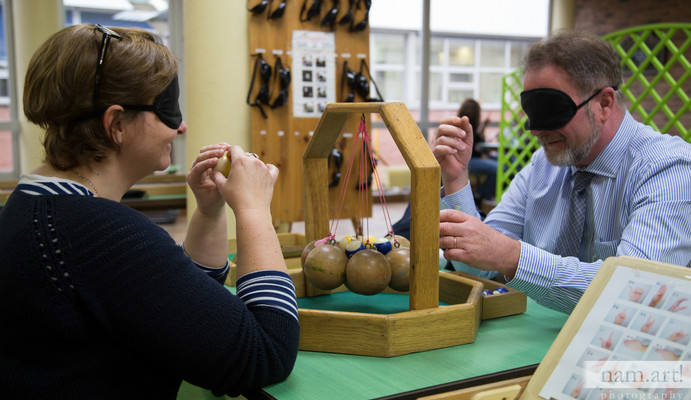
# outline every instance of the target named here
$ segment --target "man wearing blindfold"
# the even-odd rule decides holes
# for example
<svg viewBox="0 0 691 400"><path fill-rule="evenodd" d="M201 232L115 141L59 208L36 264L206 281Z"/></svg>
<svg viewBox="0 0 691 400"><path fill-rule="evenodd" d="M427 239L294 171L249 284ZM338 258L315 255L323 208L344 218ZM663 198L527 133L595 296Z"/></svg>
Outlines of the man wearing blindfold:
<svg viewBox="0 0 691 400"><path fill-rule="evenodd" d="M454 117L443 120L431 145L442 170L442 209L439 244L455 268L484 277L504 276L510 287L521 291L546 307L570 314L606 257L627 255L683 266L691 265L691 146L679 137L661 134L633 119L618 88L623 82L620 60L613 47L599 37L581 32L564 32L531 46L525 60L524 90L521 94L522 107L528 117L526 125L542 146L513 180L501 201L483 222L478 217L468 179L468 163L471 157L473 134L467 119Z"/></svg>

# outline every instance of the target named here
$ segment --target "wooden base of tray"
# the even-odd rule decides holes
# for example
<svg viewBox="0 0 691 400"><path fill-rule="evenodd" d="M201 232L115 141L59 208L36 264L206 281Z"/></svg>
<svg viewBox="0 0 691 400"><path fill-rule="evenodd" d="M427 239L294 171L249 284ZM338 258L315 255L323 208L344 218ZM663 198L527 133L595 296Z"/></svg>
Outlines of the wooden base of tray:
<svg viewBox="0 0 691 400"><path fill-rule="evenodd" d="M476 281L444 272L439 272L439 298L441 302L448 304L426 309L407 311L390 314L375 314L355 312L308 309L299 308L298 312L301 328L300 350L384 357L389 357L469 343L473 342L479 328L482 302L482 285ZM298 297L305 297L304 275L302 269L290 271ZM393 293L406 294L389 290L384 293ZM345 290L343 286L332 293ZM326 298L329 294L312 299Z"/></svg>
<svg viewBox="0 0 691 400"><path fill-rule="evenodd" d="M493 291L501 287L509 291L508 292L483 296L482 319L484 320L523 313L526 311L527 303L527 298L525 294L510 288L498 282L478 277L459 271L449 273L478 281L482 284L484 289Z"/></svg>

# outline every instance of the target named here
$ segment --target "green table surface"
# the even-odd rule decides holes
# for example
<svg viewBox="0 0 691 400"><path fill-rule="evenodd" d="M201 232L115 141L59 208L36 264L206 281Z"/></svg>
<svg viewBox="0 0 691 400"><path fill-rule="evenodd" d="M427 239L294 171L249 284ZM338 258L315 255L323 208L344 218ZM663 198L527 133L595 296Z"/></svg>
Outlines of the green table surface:
<svg viewBox="0 0 691 400"><path fill-rule="evenodd" d="M540 363L568 317L564 314L545 308L528 299L526 313L482 321L474 342L457 346L387 358L300 351L293 371L286 381L264 388L265 395L279 399L307 400L312 399L369 399L388 396L437 386ZM179 400L207 399L212 397L195 392L185 383L178 396ZM304 299L300 299L300 307L305 307Z"/></svg>

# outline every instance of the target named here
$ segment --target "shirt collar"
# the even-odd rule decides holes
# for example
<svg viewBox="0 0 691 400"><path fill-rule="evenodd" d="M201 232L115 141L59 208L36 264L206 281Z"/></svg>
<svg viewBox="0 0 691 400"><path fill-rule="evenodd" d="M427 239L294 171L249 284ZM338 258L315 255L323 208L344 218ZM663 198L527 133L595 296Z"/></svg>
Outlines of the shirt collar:
<svg viewBox="0 0 691 400"><path fill-rule="evenodd" d="M612 160L619 160L628 147L634 135L630 133L636 130L636 122L627 110L616 133L600 154L587 166L583 170L596 174L614 178L616 175L619 163L612 162ZM571 166L572 174L579 169Z"/></svg>

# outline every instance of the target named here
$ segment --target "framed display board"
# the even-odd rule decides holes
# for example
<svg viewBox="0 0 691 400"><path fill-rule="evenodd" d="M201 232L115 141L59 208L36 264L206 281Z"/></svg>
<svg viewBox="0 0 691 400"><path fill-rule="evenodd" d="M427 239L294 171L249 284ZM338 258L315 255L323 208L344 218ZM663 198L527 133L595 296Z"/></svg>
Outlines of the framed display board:
<svg viewBox="0 0 691 400"><path fill-rule="evenodd" d="M521 395L520 399L599 399L622 398L651 399L690 399L691 393L691 269L629 257L617 257L607 259L569 318Z"/></svg>

